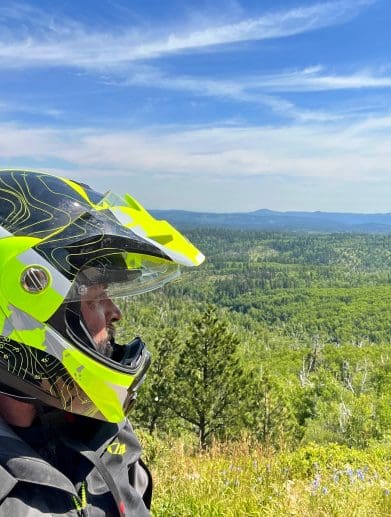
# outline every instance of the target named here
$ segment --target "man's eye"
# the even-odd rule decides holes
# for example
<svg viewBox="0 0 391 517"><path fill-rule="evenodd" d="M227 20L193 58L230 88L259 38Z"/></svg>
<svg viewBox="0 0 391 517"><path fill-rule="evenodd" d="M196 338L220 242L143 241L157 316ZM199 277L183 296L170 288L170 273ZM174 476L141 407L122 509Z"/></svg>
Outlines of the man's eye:
<svg viewBox="0 0 391 517"><path fill-rule="evenodd" d="M108 298L106 293L101 293L98 295L94 296L94 298L90 299L89 302L90 303L95 305L100 304L105 302Z"/></svg>
<svg viewBox="0 0 391 517"><path fill-rule="evenodd" d="M99 300L107 298L108 294L106 290L99 290L99 291L95 293L94 298L99 299Z"/></svg>

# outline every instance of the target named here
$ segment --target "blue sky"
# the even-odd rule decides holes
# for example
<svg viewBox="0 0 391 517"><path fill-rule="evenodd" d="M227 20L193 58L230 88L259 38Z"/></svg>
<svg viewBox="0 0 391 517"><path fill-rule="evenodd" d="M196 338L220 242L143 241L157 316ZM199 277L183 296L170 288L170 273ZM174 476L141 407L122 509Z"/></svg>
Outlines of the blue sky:
<svg viewBox="0 0 391 517"><path fill-rule="evenodd" d="M262 209L391 212L391 30L391 2L387 0L203 0L175 1L62 0L19 2L3 0L0 5L0 167L41 169L89 183L97 189L131 193L148 208L171 208L224 212Z"/></svg>

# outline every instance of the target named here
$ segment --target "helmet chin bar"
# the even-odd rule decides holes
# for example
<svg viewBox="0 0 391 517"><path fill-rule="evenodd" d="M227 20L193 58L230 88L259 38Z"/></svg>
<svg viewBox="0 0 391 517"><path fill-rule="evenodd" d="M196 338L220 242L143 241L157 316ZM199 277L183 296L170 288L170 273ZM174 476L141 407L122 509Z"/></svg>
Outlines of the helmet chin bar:
<svg viewBox="0 0 391 517"><path fill-rule="evenodd" d="M21 361L11 365L0 364L0 393L24 403L76 413L102 420L107 419L93 401L68 371L53 355L49 356L44 350L33 350L22 344L7 342L11 350L15 344L20 351L14 357ZM113 351L110 358L97 351L88 332L82 324L80 314L77 314L77 303L71 302L60 308L55 317L57 328L60 319L62 323L62 336L76 348L93 357L107 367L129 375L129 382L126 388L123 384L118 392L121 402L123 415L128 416L137 396L138 389L144 380L150 364L150 354L141 339L137 337L127 344L119 344L112 338L110 344ZM33 370L21 378L13 374L15 368L22 371L27 363L40 365L42 361L42 369ZM65 314L69 305L73 305L73 310L68 312L68 321L65 321ZM77 321L77 334L69 332L71 326L74 332ZM32 358L26 361L31 352ZM53 319L50 324L54 323Z"/></svg>
<svg viewBox="0 0 391 517"><path fill-rule="evenodd" d="M0 393L22 402L41 406L45 406L102 420L108 419L98 408L83 389L67 371L61 363L52 358L49 366L50 378L46 371L37 370L34 376L34 371L22 378L16 376L4 366L0 365ZM150 355L140 338L135 338L131 343L124 345L112 344L114 349L113 358L102 357L101 362L113 368L131 375L127 388L123 385L120 398L122 407L122 416L127 416L136 399L138 389L143 382L150 364ZM37 350L35 360L40 364L40 359L48 357L44 351ZM20 347L27 347L20 343ZM90 349L93 354L98 354Z"/></svg>

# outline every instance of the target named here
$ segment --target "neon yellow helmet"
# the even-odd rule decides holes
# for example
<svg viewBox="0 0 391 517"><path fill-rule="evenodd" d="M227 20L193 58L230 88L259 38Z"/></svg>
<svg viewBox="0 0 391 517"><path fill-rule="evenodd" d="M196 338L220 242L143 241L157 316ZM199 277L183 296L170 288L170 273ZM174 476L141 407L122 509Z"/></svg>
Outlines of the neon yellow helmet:
<svg viewBox="0 0 391 517"><path fill-rule="evenodd" d="M123 297L155 289L179 275L179 266L198 266L205 258L193 245L167 222L155 220L132 196L119 197L110 193L103 195L80 183L44 173L18 170L0 170L0 382L7 387L6 392L34 398L46 404L71 412L113 422L120 422L127 414L149 364L149 355L140 339L120 346L111 339L112 354L108 357L98 351L81 314L81 304L88 300L97 287L102 285L107 298Z"/></svg>

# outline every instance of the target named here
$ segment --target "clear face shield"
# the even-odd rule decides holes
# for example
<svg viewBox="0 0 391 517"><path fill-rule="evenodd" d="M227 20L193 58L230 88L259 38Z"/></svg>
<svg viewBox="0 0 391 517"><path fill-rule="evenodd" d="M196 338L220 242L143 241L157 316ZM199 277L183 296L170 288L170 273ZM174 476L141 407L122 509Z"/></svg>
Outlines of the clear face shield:
<svg viewBox="0 0 391 517"><path fill-rule="evenodd" d="M100 354L99 360L114 362L117 369L127 368L130 374L138 363L137 357L141 352L142 347L136 345L135 341L142 342L137 338L125 344L116 343L115 337L116 323L127 317L119 309L118 302L122 299L156 289L179 275L179 267L174 263L153 257L123 253L106 255L93 260L82 267L76 276L64 303L66 332L84 350L91 354Z"/></svg>
<svg viewBox="0 0 391 517"><path fill-rule="evenodd" d="M139 254L114 254L101 257L86 264L78 273L66 298L67 303L84 300L95 297L98 288L102 286L107 296L111 299L124 298L151 291L161 287L166 283L178 277L180 273L178 264L161 259Z"/></svg>

